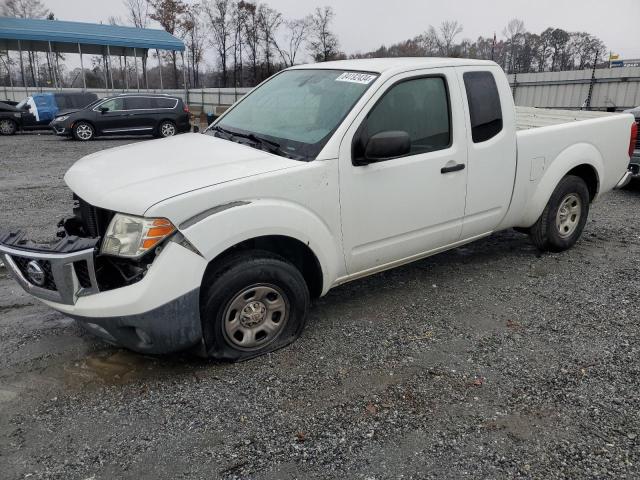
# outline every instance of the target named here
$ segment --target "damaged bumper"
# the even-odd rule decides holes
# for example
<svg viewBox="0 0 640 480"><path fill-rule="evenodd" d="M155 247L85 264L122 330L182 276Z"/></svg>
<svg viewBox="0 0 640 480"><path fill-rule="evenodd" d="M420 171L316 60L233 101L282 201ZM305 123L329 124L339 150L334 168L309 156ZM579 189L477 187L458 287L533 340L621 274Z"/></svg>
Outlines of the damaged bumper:
<svg viewBox="0 0 640 480"><path fill-rule="evenodd" d="M51 307L80 322L87 330L111 343L144 353L159 354L180 351L201 344L202 334L199 306L199 289L206 266L205 259L176 242L169 241L149 267L143 278L133 284L105 291L101 290L99 277L96 273L96 257L98 240L69 236L50 246L37 245L25 240L22 232L0 235L0 256L8 270L24 290Z"/></svg>

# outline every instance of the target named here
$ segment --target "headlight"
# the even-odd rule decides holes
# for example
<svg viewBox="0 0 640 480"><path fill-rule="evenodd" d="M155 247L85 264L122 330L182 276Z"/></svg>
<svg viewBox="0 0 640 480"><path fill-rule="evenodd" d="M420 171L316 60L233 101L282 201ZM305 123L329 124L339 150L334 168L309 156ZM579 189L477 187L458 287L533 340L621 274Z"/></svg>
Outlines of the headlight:
<svg viewBox="0 0 640 480"><path fill-rule="evenodd" d="M103 241L101 249L102 254L131 258L135 258L139 257L156 246L163 240L173 234L176 230L172 223L168 220L163 218L147 218L117 213L113 218L110 223Z"/></svg>
<svg viewBox="0 0 640 480"><path fill-rule="evenodd" d="M56 117L54 121L59 122L63 121L69 118L69 115L65 115Z"/></svg>

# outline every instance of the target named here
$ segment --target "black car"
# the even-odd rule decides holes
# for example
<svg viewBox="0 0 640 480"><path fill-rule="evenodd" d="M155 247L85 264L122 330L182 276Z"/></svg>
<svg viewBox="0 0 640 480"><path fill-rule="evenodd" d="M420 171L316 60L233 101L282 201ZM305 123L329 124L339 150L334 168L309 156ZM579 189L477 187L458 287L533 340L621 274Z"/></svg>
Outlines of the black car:
<svg viewBox="0 0 640 480"><path fill-rule="evenodd" d="M80 92L46 92L42 93L35 93L18 102L0 101L0 135L12 135L19 131L48 129L50 123L55 117L63 114L67 110L76 110L84 107L98 99L96 93Z"/></svg>
<svg viewBox="0 0 640 480"><path fill-rule="evenodd" d="M82 141L88 141L97 136L116 135L153 135L157 137L166 137L189 131L190 126L188 106L178 97L160 94L123 94L101 99L79 110L64 112L52 120L50 126L57 135L64 136L69 136Z"/></svg>

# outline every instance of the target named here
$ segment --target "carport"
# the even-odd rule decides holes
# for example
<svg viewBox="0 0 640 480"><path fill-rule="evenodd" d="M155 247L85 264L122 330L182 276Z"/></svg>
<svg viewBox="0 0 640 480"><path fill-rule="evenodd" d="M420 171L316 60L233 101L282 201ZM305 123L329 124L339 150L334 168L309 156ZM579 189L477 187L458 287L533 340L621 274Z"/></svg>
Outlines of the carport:
<svg viewBox="0 0 640 480"><path fill-rule="evenodd" d="M50 57L50 61L58 63L57 53L76 53L80 55L83 89L86 89L86 82L83 55L102 55L105 60L104 76L105 88L109 90L109 79L112 91L114 87L111 60L112 56L124 57L124 65L127 69L127 58L132 57L135 64L136 80L136 89L141 89L138 65L138 58L142 59L143 79L147 80L145 68L149 50L155 50L160 64L159 50L180 52L183 65L185 45L181 40L162 30L55 20L30 19L7 17L0 17L0 50L20 52L20 65L22 82L28 95L28 89L26 81L22 56L23 51L43 52ZM53 79L56 89L60 86L57 69ZM162 70L160 67L160 84L163 89ZM183 82L186 90L186 76L183 68ZM107 69L110 75L107 79ZM148 82L143 88L148 88Z"/></svg>

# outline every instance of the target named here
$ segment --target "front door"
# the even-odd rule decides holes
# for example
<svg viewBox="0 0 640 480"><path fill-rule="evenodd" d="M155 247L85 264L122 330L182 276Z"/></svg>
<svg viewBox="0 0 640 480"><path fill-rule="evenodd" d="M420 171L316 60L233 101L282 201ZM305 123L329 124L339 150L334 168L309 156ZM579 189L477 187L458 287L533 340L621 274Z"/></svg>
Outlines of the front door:
<svg viewBox="0 0 640 480"><path fill-rule="evenodd" d="M453 69L440 69L438 75L431 75L429 71L405 73L392 78L378 90L345 135L340 148L340 197L344 252L348 274L353 275L392 266L413 259L456 242L460 238L465 206L467 148L464 115L459 97L458 81ZM353 160L371 136L384 131L403 131L409 134L411 145L410 152L401 157L360 166L354 165Z"/></svg>
<svg viewBox="0 0 640 480"><path fill-rule="evenodd" d="M106 134L115 133L122 129L126 129L128 125L127 113L125 110L124 101L124 97L118 97L109 99L93 108L96 113L96 125L99 131Z"/></svg>

